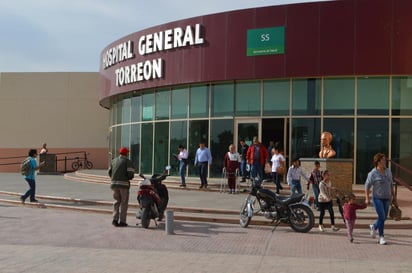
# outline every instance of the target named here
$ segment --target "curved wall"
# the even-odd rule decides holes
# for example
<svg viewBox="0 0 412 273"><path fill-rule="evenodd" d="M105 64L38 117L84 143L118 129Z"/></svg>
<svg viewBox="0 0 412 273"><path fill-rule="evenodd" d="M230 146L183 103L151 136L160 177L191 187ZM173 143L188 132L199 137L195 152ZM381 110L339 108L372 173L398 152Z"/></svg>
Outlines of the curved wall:
<svg viewBox="0 0 412 273"><path fill-rule="evenodd" d="M110 97L122 93L150 88L188 83L210 82L232 80L299 77L366 75L412 75L412 17L409 12L412 8L412 1L402 0L347 0L326 2L266 7L228 12L191 18L149 28L126 36L107 46L102 52L100 73L101 77L101 86L100 103L103 107L110 108ZM257 56L247 56L247 30L269 27L284 27L284 54ZM130 70L146 62L151 63L156 60L161 70L156 77L139 80L135 79L129 84L116 84L116 70L125 73L130 74ZM150 42L150 35L159 34L170 37L171 49L144 55L139 55L139 40L143 37ZM108 67L104 65L108 52L114 48L124 55L122 60ZM182 30L181 39L172 39L176 28ZM186 47L173 47L174 40L186 43ZM201 43L191 43L196 37L204 41ZM200 32L196 34L196 25L200 25ZM189 25L190 33L184 32Z"/></svg>

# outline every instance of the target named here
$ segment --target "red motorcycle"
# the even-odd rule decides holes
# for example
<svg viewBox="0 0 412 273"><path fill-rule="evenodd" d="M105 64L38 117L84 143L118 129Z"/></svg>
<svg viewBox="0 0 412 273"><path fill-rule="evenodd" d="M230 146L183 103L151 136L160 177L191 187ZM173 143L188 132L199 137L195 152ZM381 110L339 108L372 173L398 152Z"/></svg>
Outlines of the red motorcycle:
<svg viewBox="0 0 412 273"><path fill-rule="evenodd" d="M139 189L137 195L137 199L141 209L136 212L136 218L141 219L141 224L143 228L148 228L152 218L155 222L157 227L157 223L156 219L160 221L163 219L164 212L166 209L168 203L169 197L167 188L162 182L168 175L169 166L167 166L162 174L153 174L150 179L146 178L143 174L138 174L144 180L139 183Z"/></svg>

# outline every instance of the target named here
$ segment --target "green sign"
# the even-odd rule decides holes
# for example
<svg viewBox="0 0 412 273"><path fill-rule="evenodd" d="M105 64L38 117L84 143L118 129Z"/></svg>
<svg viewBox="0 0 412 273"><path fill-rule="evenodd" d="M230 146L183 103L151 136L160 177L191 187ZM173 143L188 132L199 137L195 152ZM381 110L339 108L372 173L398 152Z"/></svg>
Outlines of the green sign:
<svg viewBox="0 0 412 273"><path fill-rule="evenodd" d="M259 29L255 29L247 30L247 56L271 55L274 54L284 54L285 48L284 44L285 40L285 27L281 27L265 28Z"/></svg>

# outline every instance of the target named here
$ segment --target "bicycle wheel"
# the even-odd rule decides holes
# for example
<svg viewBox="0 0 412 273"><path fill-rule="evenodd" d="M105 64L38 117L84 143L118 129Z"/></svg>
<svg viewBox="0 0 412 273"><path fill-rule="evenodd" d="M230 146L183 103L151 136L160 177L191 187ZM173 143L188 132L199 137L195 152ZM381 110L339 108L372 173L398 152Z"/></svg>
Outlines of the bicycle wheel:
<svg viewBox="0 0 412 273"><path fill-rule="evenodd" d="M80 165L78 161L74 161L72 164L72 169L76 171L79 169Z"/></svg>
<svg viewBox="0 0 412 273"><path fill-rule="evenodd" d="M86 161L85 164L86 169L92 169L93 167L93 163L90 161Z"/></svg>

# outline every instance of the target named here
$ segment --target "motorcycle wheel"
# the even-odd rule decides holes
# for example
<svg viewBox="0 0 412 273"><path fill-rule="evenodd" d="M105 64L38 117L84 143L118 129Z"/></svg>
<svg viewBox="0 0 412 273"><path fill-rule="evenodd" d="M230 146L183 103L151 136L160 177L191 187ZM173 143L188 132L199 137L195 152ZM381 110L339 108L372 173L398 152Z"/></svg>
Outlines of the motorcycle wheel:
<svg viewBox="0 0 412 273"><path fill-rule="evenodd" d="M141 224L143 228L147 229L149 227L150 219L150 210L152 209L148 208L142 208L141 220Z"/></svg>
<svg viewBox="0 0 412 273"><path fill-rule="evenodd" d="M308 206L301 204L296 204L291 206L290 223L290 225L293 230L297 232L306 233L310 231L313 228L314 224L314 215L312 211Z"/></svg>
<svg viewBox="0 0 412 273"><path fill-rule="evenodd" d="M243 203L241 207L240 214L240 226L243 228L247 228L251 221L251 217L248 216L248 210L247 205L249 200L247 197Z"/></svg>

